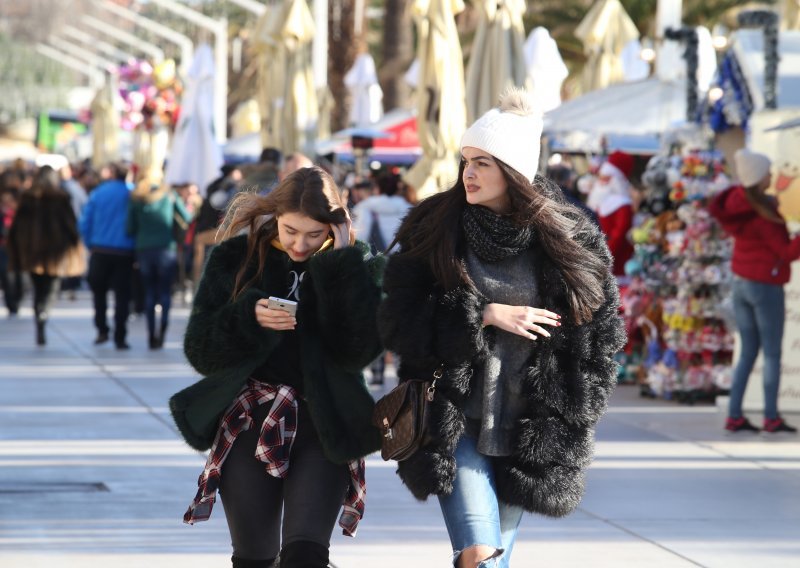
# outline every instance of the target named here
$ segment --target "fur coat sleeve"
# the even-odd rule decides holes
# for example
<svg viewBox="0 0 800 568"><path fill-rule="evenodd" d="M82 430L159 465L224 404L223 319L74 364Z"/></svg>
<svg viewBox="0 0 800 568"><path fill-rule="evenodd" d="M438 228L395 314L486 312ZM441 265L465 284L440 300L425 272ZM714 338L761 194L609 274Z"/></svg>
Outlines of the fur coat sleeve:
<svg viewBox="0 0 800 568"><path fill-rule="evenodd" d="M358 241L355 245L338 250L332 250L313 256L309 262L310 281L316 303L314 314L323 344L335 363L348 371L359 372L374 359L383 349L378 332L375 314L381 299L380 285L386 259L381 255L372 258L367 244Z"/></svg>
<svg viewBox="0 0 800 568"><path fill-rule="evenodd" d="M577 237L581 244L603 259L609 268L603 282L605 300L589 322L579 326L566 320L547 340L537 341L526 367L523 391L527 406L514 431L514 453L494 461L499 499L530 511L556 517L568 514L578 505L584 491L584 475L593 455L594 426L607 407L608 398L616 383L616 365L612 357L624 344L623 326L617 312L619 303L616 281L610 272L611 260L603 235L595 227L588 227ZM431 443L400 464L398 474L417 499L451 492L456 469L453 452L465 428L463 405L471 387L473 369L490 349L496 329L480 327L483 306L489 301L465 286L443 294L425 264L392 256L384 280L385 299L380 310L381 332L387 347L396 351L401 361L400 380L419 377L444 362L445 375L437 384L437 394L431 409ZM536 273L531 275L540 291L540 307L562 314L571 313L565 283L558 267L542 252Z"/></svg>

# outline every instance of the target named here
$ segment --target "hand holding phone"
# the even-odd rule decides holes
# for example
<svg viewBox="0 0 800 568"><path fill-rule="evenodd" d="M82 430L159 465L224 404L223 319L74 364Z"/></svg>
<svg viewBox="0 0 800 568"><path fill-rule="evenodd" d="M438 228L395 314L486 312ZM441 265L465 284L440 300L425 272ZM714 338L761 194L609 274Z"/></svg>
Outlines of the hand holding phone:
<svg viewBox="0 0 800 568"><path fill-rule="evenodd" d="M273 310L280 310L284 311L293 316L297 315L296 314L297 308L297 302L277 297L272 296L268 298L267 307Z"/></svg>
<svg viewBox="0 0 800 568"><path fill-rule="evenodd" d="M265 328L279 331L294 330L296 327L296 320L295 316L297 307L297 303L293 301L275 297L258 300L255 307L255 316L258 324Z"/></svg>

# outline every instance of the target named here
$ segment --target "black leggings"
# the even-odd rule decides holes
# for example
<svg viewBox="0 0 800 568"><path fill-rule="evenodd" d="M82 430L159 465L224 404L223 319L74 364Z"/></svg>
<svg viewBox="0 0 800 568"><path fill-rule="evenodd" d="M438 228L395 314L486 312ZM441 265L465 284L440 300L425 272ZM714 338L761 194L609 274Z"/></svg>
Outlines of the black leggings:
<svg viewBox="0 0 800 568"><path fill-rule="evenodd" d="M327 554L333 529L349 483L349 471L347 465L338 465L331 462L323 455L322 448L305 403L301 402L297 432L291 454L288 476L284 479L272 477L266 473L264 464L254 457L260 426L269 410L270 404L261 405L253 413L253 427L237 438L223 466L220 487L220 494L232 540L233 556L242 559L262 560L276 558L283 545L285 555L287 546L293 543L315 543L310 548L321 549L325 555L323 566L327 566ZM282 568L291 568L290 564L281 563Z"/></svg>

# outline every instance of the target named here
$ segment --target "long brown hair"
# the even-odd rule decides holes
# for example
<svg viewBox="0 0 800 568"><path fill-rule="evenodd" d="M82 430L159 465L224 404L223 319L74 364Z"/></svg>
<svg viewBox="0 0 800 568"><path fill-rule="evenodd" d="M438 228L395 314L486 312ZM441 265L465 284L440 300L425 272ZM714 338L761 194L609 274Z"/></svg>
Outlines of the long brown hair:
<svg viewBox="0 0 800 568"><path fill-rule="evenodd" d="M248 235L247 256L236 276L233 294L234 299L256 282L263 271L271 241L278 236L277 218L286 213L300 213L324 224L343 224L349 216L345 202L332 177L318 166L299 169L287 176L267 196L248 192L239 193L232 202L220 227L221 239L225 240L246 231ZM257 257L257 271L248 281L244 281L248 268ZM351 244L355 238L351 230Z"/></svg>
<svg viewBox="0 0 800 568"><path fill-rule="evenodd" d="M758 215L774 223L785 224L785 222L778 212L777 205L773 199L764 192L764 188L759 184L744 188L744 194L747 201Z"/></svg>
<svg viewBox="0 0 800 568"><path fill-rule="evenodd" d="M561 191L553 182L539 177L532 183L505 163L495 158L508 184L508 194L511 204L510 219L520 226L531 226L543 251L561 271L565 281L573 319L577 324L591 321L592 315L604 302L603 282L608 270L605 260L583 247L576 239L579 234L592 230L590 221L565 200ZM457 182L450 189L427 199L411 211L398 232L395 241L404 243L408 247L399 253L426 260L439 284L446 290L465 284L475 287L458 256L462 212L467 203L463 177L465 163L462 159Z"/></svg>

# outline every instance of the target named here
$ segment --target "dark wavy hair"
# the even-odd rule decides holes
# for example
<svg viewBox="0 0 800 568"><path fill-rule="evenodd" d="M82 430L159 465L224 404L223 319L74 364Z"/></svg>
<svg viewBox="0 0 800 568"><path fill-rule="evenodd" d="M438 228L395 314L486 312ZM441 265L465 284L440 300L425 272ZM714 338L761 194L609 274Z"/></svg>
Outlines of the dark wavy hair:
<svg viewBox="0 0 800 568"><path fill-rule="evenodd" d="M516 225L531 227L542 250L561 271L566 285L573 320L579 324L591 321L593 313L602 305L604 298L603 282L608 272L607 260L584 247L576 238L580 233L597 231L583 213L566 201L559 187L545 178L537 177L532 184L521 174L500 160L495 158L507 183L511 207L508 216ZM410 212L397 234L394 244L400 242L403 246L399 254L425 259L438 283L447 291L463 284L475 287L459 257L462 212L467 203L463 175L465 163L462 159L459 169L458 179L452 187L423 201Z"/></svg>
<svg viewBox="0 0 800 568"><path fill-rule="evenodd" d="M289 175L265 196L249 192L241 192L234 199L219 230L222 241L246 231L248 235L247 256L237 274L233 292L234 299L257 281L263 270L271 241L278 236L277 218L286 213L301 213L323 224L334 225L344 223L349 216L346 204L332 177L321 168L315 166L299 169ZM257 259L257 271L248 281L244 280L253 259ZM351 243L354 242L354 234L351 230Z"/></svg>

